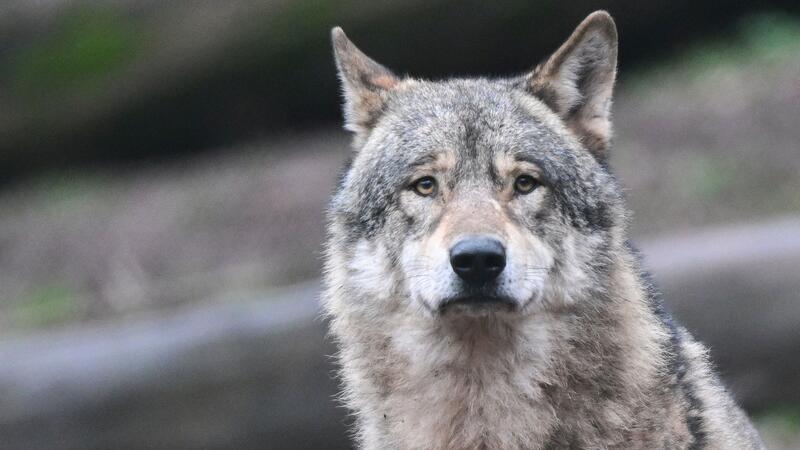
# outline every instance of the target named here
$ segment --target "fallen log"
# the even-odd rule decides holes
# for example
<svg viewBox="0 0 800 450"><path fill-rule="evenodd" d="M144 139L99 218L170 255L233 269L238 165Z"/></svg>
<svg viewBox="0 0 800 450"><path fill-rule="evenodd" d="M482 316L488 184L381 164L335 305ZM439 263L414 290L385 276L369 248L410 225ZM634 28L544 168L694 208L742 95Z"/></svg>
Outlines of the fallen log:
<svg viewBox="0 0 800 450"><path fill-rule="evenodd" d="M726 382L743 405L750 409L759 409L771 404L800 402L800 275L800 218L788 217L767 223L708 229L679 236L646 241L642 247L646 260L663 292L666 304L689 330L710 347L712 356Z"/></svg>

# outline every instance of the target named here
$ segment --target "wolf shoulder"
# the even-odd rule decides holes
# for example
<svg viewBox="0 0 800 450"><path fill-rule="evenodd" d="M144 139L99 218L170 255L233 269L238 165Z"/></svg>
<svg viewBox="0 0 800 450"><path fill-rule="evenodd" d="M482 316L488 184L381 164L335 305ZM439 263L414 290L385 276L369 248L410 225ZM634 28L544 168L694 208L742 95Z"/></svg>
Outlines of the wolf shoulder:
<svg viewBox="0 0 800 450"><path fill-rule="evenodd" d="M757 432L745 413L737 404L733 396L726 388L718 377L708 356L708 349L694 338L686 329L679 325L675 325L678 364L674 365L672 369L679 380L677 388L681 390L687 404L687 423L698 428L694 430L695 440L691 448L724 449L761 449L765 448Z"/></svg>

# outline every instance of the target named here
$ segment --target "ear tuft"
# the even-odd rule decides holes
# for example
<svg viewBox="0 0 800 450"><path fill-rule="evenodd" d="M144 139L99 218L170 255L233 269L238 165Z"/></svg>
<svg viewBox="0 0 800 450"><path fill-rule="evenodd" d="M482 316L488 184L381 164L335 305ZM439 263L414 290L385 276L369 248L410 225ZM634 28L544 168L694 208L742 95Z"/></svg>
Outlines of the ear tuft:
<svg viewBox="0 0 800 450"><path fill-rule="evenodd" d="M399 83L399 79L386 68L373 60L358 49L347 37L341 27L334 27L331 32L331 37L336 64L342 85L344 101L345 128L356 133L360 137L365 136L371 129L383 111L389 92Z"/></svg>
<svg viewBox="0 0 800 450"><path fill-rule="evenodd" d="M601 160L605 160L611 137L611 126L610 109L617 62L617 32L615 24L610 15L604 11L596 11L588 16L575 30L566 42L548 59L534 70L526 79L526 88L545 103L564 120L567 125L582 141L588 150Z"/></svg>

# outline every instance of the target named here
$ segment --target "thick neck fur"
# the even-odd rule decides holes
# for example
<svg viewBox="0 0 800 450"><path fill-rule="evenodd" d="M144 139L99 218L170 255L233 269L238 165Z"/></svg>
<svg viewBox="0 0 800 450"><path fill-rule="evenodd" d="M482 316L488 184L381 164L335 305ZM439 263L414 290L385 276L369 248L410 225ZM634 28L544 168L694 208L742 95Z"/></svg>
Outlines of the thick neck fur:
<svg viewBox="0 0 800 450"><path fill-rule="evenodd" d="M411 310L407 302L384 300L384 304L396 306L376 315L374 299L356 299L343 285L328 292L327 306L332 316L332 331L340 343L345 389L344 400L356 413L359 440L364 448L557 448L575 446L583 448L630 446L638 434L672 413L663 387L666 383L663 357L667 333L647 304L647 297L627 251L613 264L602 292L593 292L559 311L543 311L522 316L436 317L421 318L420 312ZM328 273L335 287L338 276ZM365 307L353 306L365 301Z"/></svg>

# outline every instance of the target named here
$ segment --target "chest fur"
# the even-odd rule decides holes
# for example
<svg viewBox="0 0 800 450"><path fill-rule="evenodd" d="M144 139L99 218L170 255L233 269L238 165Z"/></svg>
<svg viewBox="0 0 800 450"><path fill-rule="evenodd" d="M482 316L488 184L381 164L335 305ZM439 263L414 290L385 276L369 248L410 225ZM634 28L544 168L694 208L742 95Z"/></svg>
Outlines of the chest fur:
<svg viewBox="0 0 800 450"><path fill-rule="evenodd" d="M509 329L497 323L472 324L469 329L414 328L396 327L384 341L382 357L363 367L363 376L373 380L362 392L372 407L367 409L374 416L361 419L377 424L383 436L380 447L411 448L512 448L544 443L553 426L555 413L544 391L552 372L549 359L552 330L543 324L526 329L527 333Z"/></svg>

